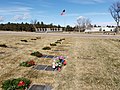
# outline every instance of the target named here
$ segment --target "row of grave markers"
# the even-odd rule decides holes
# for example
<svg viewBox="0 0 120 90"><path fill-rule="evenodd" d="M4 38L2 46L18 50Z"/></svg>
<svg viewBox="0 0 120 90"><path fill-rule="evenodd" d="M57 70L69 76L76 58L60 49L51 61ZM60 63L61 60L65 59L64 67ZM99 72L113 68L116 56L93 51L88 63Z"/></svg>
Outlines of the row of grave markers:
<svg viewBox="0 0 120 90"><path fill-rule="evenodd" d="M53 88L51 86L47 85L37 85L33 84L35 85L30 86L28 90L51 90ZM53 67L52 66L44 65L37 65L32 68L38 70L52 71L57 71L57 69L53 69ZM48 55L44 55L41 57L39 58L51 58L53 60L59 56ZM63 50L57 50L60 51L65 51Z"/></svg>
<svg viewBox="0 0 120 90"><path fill-rule="evenodd" d="M51 90L52 89L51 86L47 85L38 85L34 84L30 86L27 90ZM44 65L37 65L32 68L33 69L39 70L52 71L57 71L55 68L54 70L52 66ZM58 57L59 56L48 55L44 55L40 58L50 58L54 60L54 59ZM25 41L26 40L22 40L20 41L27 42L27 40ZM1 45L1 47L3 46L5 45ZM63 50L59 50L57 51L61 51ZM2 51L1 53L3 53Z"/></svg>

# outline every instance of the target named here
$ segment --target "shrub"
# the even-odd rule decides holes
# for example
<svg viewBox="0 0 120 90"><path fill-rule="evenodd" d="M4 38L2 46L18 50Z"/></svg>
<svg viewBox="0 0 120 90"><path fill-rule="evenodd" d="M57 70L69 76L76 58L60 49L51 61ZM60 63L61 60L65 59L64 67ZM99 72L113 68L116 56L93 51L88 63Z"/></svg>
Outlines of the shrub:
<svg viewBox="0 0 120 90"><path fill-rule="evenodd" d="M65 40L65 38L60 39L63 40Z"/></svg>
<svg viewBox="0 0 120 90"><path fill-rule="evenodd" d="M37 51L38 52L34 52L30 54L37 57L42 57L43 56L42 53L41 53Z"/></svg>
<svg viewBox="0 0 120 90"><path fill-rule="evenodd" d="M58 44L57 43L61 44L61 42L58 41L54 43Z"/></svg>
<svg viewBox="0 0 120 90"><path fill-rule="evenodd" d="M63 41L60 39L61 40L56 40L59 42Z"/></svg>
<svg viewBox="0 0 120 90"><path fill-rule="evenodd" d="M47 47L41 48L44 50L51 50L51 48L46 46Z"/></svg>
<svg viewBox="0 0 120 90"><path fill-rule="evenodd" d="M51 44L49 45L51 46L58 46L54 43L53 43Z"/></svg>
<svg viewBox="0 0 120 90"><path fill-rule="evenodd" d="M29 67L35 65L35 62L33 60L29 60L31 61L28 61L20 63L20 66Z"/></svg>
<svg viewBox="0 0 120 90"><path fill-rule="evenodd" d="M37 40L35 39L30 39L33 40Z"/></svg>
<svg viewBox="0 0 120 90"><path fill-rule="evenodd" d="M2 47L6 48L8 46L5 44L0 44L0 47Z"/></svg>
<svg viewBox="0 0 120 90"><path fill-rule="evenodd" d="M29 42L26 40L20 40L23 42Z"/></svg>
<svg viewBox="0 0 120 90"><path fill-rule="evenodd" d="M61 42L61 41L65 40L65 38L61 38L63 39L57 40L57 42Z"/></svg>
<svg viewBox="0 0 120 90"><path fill-rule="evenodd" d="M41 37L36 37L36 39L41 39Z"/></svg>
<svg viewBox="0 0 120 90"><path fill-rule="evenodd" d="M2 89L5 90L24 90L28 88L29 88L29 87L31 83L31 81L29 79L25 78L19 78L15 79L9 79L3 82L2 85Z"/></svg>

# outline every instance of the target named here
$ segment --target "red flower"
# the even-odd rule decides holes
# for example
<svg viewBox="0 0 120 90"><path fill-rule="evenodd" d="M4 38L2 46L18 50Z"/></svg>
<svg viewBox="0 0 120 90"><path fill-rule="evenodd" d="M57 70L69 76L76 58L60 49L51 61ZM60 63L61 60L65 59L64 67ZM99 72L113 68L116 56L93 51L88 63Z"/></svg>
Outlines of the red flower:
<svg viewBox="0 0 120 90"><path fill-rule="evenodd" d="M62 69L58 67L58 71L60 72L61 70Z"/></svg>
<svg viewBox="0 0 120 90"><path fill-rule="evenodd" d="M68 63L64 60L63 64L66 65Z"/></svg>
<svg viewBox="0 0 120 90"><path fill-rule="evenodd" d="M28 64L33 65L35 65L35 62L32 60L28 62Z"/></svg>
<svg viewBox="0 0 120 90"><path fill-rule="evenodd" d="M18 84L18 86L24 86L25 84L25 82L24 81L20 81Z"/></svg>

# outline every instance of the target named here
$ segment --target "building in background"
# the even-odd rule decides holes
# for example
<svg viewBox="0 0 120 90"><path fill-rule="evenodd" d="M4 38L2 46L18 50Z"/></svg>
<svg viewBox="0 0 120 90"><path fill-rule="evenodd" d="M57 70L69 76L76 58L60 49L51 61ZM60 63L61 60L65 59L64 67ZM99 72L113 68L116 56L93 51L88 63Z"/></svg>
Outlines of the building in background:
<svg viewBox="0 0 120 90"><path fill-rule="evenodd" d="M39 33L44 33L47 32L45 33L54 32L63 32L63 28L36 28L36 32Z"/></svg>
<svg viewBox="0 0 120 90"><path fill-rule="evenodd" d="M103 26L101 27L94 27L90 29L86 29L85 31L86 33L89 32L115 32L115 28L117 27L109 27Z"/></svg>

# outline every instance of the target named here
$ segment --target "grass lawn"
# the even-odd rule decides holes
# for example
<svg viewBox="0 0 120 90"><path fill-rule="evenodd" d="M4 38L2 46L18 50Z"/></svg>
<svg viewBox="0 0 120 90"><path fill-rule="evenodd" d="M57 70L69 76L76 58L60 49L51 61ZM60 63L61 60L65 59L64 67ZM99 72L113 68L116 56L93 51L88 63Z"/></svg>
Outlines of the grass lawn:
<svg viewBox="0 0 120 90"><path fill-rule="evenodd" d="M61 44L57 44L57 46L50 46L50 44L51 43L53 43L62 38L64 38L64 36L41 36L41 39L34 40L30 40L39 36L41 35L24 35L20 34L22 35L1 35L0 38L0 44L5 44L9 47L5 48L0 46L0 86L1 86L3 81L12 78L25 77L31 80L32 80L32 84L43 84L43 85L47 84L52 85L54 90L120 90L120 39L112 39L106 38L108 39L96 38L91 38L87 37L85 38L75 37L71 37L69 36L65 37L65 41ZM63 67L61 72L57 72L43 71L33 70L32 67L23 67L19 66L19 63L29 60L34 60L37 65L43 64L41 65L51 65L53 61L49 58L41 58L29 55L34 51L38 51L44 54L51 55L59 56L60 55L68 56L67 59L67 66ZM46 46L49 46L51 47L52 50L48 50L48 51L41 49ZM54 50L65 50L60 52L54 52ZM26 40L29 42L21 42L21 40ZM2 90L1 87L0 90Z"/></svg>

